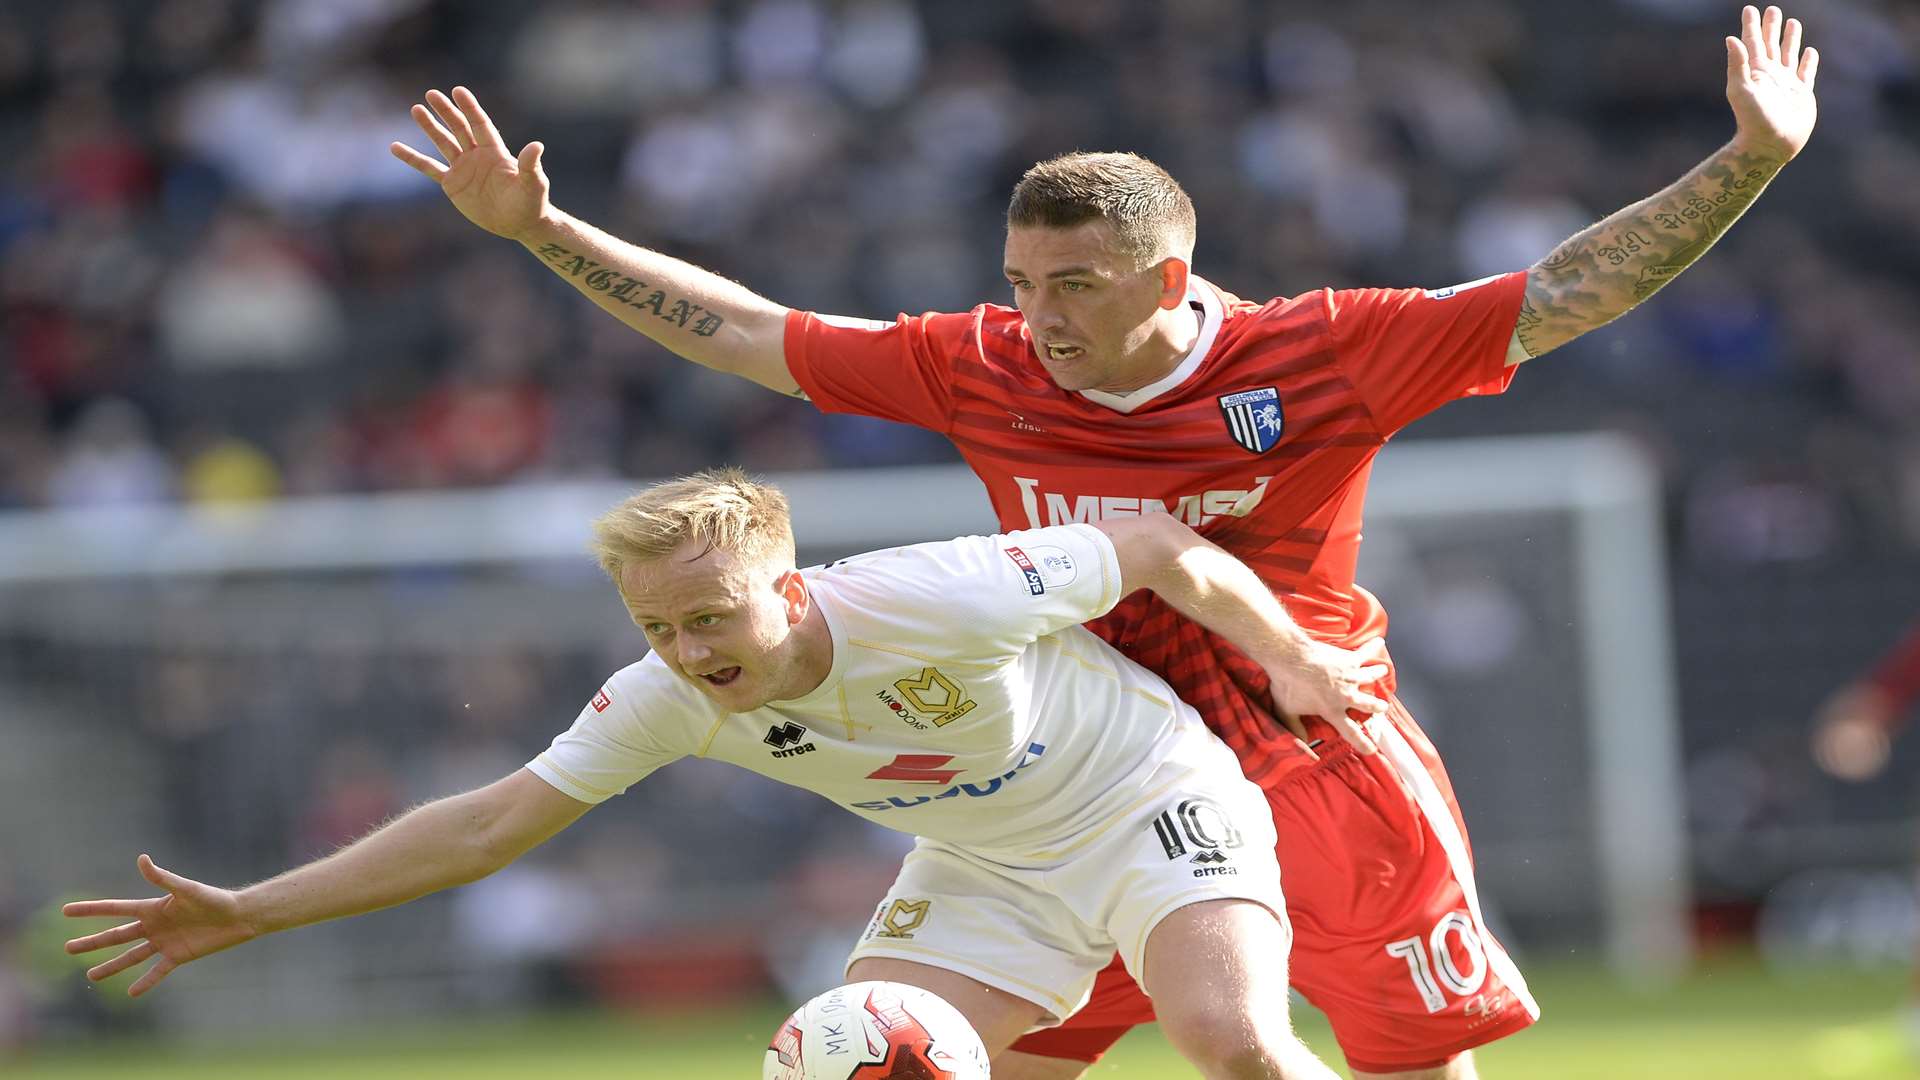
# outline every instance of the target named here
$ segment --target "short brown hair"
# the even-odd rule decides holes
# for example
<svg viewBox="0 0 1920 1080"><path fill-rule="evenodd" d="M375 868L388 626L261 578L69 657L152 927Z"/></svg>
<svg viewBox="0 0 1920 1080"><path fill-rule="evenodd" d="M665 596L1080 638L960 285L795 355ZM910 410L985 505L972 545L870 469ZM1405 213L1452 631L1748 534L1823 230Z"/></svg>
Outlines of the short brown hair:
<svg viewBox="0 0 1920 1080"><path fill-rule="evenodd" d="M1014 189L1007 213L1008 226L1074 227L1093 220L1103 220L1113 229L1122 250L1142 267L1172 255L1190 261L1196 234L1196 217L1192 201L1178 182L1162 168L1137 154L1118 152L1073 152L1041 162L1028 169Z"/></svg>
<svg viewBox="0 0 1920 1080"><path fill-rule="evenodd" d="M623 569L628 563L665 558L691 539L700 542L706 551L724 550L749 558L779 558L791 566L796 554L787 499L777 487L757 481L736 467L723 467L656 484L622 501L593 522L591 548L599 563L618 588Z"/></svg>

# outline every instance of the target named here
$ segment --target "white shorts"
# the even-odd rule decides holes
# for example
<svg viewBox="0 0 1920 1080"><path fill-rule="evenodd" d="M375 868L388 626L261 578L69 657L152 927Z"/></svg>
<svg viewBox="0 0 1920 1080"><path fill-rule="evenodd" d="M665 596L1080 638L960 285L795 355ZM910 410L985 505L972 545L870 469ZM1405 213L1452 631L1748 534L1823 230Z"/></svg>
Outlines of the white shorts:
<svg viewBox="0 0 1920 1080"><path fill-rule="evenodd" d="M1082 836L1066 858L1042 870L1005 866L959 846L920 838L849 958L888 957L943 967L1042 1006L1051 1016L1042 1026L1057 1024L1087 1003L1096 975L1118 952L1131 975L1145 988L1145 946L1150 933L1165 916L1188 904L1215 899L1246 899L1268 907L1291 938L1280 881L1271 811L1263 792L1242 776L1230 750L1218 743L1206 770L1170 765L1155 773L1136 814Z"/></svg>

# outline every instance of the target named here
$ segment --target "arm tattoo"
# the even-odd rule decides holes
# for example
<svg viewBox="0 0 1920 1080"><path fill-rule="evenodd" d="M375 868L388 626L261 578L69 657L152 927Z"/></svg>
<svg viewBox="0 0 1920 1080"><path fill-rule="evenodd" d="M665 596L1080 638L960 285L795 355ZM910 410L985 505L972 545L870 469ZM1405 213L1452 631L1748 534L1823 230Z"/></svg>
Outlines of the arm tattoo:
<svg viewBox="0 0 1920 1080"><path fill-rule="evenodd" d="M1615 319L1652 295L1704 254L1762 192L1783 164L1775 158L1726 146L1666 190L1623 210L1572 237L1530 269L1520 316L1516 323L1516 340L1531 358Z"/></svg>
<svg viewBox="0 0 1920 1080"><path fill-rule="evenodd" d="M555 243L545 243L534 249L535 253L559 273L578 282L584 289L603 294L628 306L646 311L665 321L687 329L698 337L713 337L724 324L724 319L717 313L684 299L670 296L662 290L651 288L647 283L601 265L598 261Z"/></svg>

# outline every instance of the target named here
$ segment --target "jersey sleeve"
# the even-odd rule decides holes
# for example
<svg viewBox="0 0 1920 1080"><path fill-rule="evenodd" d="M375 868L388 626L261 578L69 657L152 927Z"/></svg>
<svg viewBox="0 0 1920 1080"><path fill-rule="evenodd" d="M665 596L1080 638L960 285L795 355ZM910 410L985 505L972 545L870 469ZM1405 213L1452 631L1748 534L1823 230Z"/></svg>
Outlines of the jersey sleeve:
<svg viewBox="0 0 1920 1080"><path fill-rule="evenodd" d="M963 597L963 622L953 628L960 636L975 635L1001 649L1021 650L1037 639L1103 616L1120 602L1120 560L1108 535L1090 525L1072 524L987 536L965 536L938 546L954 568L951 595Z"/></svg>
<svg viewBox="0 0 1920 1080"><path fill-rule="evenodd" d="M1039 638L1102 616L1118 602L1121 579L1117 555L1109 538L1094 526L1079 523L989 536L973 536L900 548L847 561L849 573L836 584L841 595L856 599L873 636L885 636L899 646L942 655L992 661L1017 653Z"/></svg>
<svg viewBox="0 0 1920 1080"><path fill-rule="evenodd" d="M582 802L597 804L620 793L662 766L697 750L695 731L703 724L697 710L690 708L682 693L697 691L672 685L675 677L658 662L641 661L615 674L581 711L574 724L525 766L558 791Z"/></svg>
<svg viewBox="0 0 1920 1080"><path fill-rule="evenodd" d="M789 313L785 334L786 358L791 375L814 404L826 412L857 414L910 424L945 434L951 426L950 376L957 358L973 345L974 318L964 314L901 315L892 323L796 311Z"/></svg>
<svg viewBox="0 0 1920 1080"><path fill-rule="evenodd" d="M1382 434L1389 435L1430 411L1456 398L1502 393L1510 383L1516 368L1507 364L1507 348L1516 326L1527 274L1525 270L1445 289L1375 289L1329 290L1327 307L1336 359L1374 415Z"/></svg>

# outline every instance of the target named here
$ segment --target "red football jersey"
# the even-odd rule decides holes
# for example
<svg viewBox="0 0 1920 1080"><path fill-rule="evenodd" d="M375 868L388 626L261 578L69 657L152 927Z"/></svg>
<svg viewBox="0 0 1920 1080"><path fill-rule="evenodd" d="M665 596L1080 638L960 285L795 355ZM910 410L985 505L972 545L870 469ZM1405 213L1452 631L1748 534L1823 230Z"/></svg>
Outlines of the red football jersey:
<svg viewBox="0 0 1920 1080"><path fill-rule="evenodd" d="M1385 615L1375 598L1353 583L1366 483L1375 453L1396 430L1450 399L1503 391L1513 375L1505 354L1518 314L1526 274L1519 272L1452 289L1325 290L1255 305L1194 278L1189 301L1199 310L1201 334L1192 352L1165 379L1127 395L1062 391L1040 366L1019 311L987 304L966 313L904 316L889 324L794 312L784 339L790 373L818 407L914 424L948 435L984 484L1004 530L1151 512L1171 512L1251 565L1311 634L1350 647L1385 633ZM1138 592L1090 627L1129 656L1163 676L1239 754L1248 777L1260 781L1309 760L1271 715L1266 675L1232 645L1191 623L1150 593Z"/></svg>

